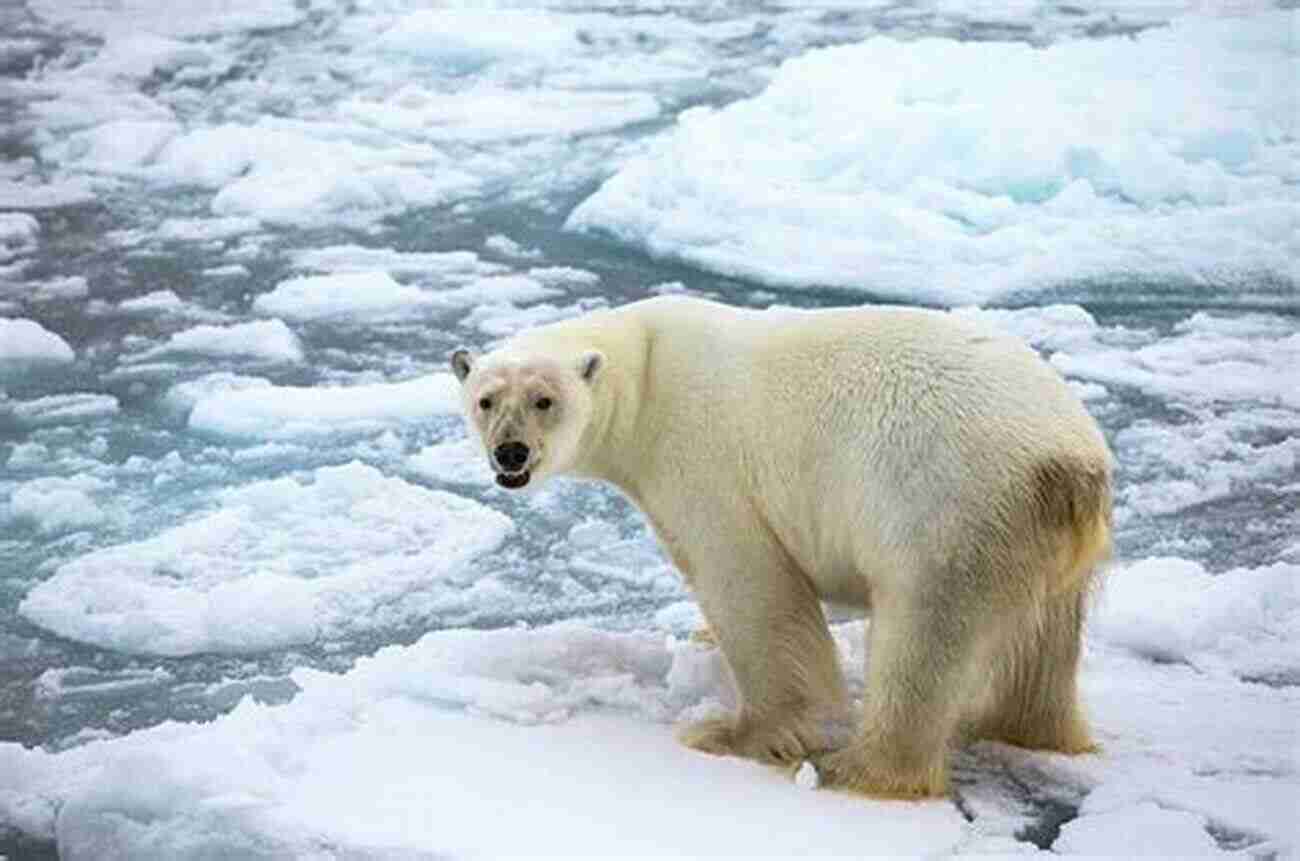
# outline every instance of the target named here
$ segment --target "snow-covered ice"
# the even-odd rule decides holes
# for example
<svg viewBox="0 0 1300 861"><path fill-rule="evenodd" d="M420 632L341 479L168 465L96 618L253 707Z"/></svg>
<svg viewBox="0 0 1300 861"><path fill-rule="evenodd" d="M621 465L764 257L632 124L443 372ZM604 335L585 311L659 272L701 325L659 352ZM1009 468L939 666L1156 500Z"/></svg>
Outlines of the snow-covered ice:
<svg viewBox="0 0 1300 861"><path fill-rule="evenodd" d="M761 95L720 108L683 111L670 135L629 163L570 215L569 227L608 235L659 256L774 285L843 287L936 304L964 304L1077 281L1173 280L1224 288L1251 277L1300 282L1300 195L1297 191L1294 12L1227 20L1182 19L1135 39L1064 42L1043 48L993 42L905 41L880 36L862 43L813 51L785 64Z"/></svg>
<svg viewBox="0 0 1300 861"><path fill-rule="evenodd" d="M271 292L260 295L253 304L253 309L264 314L299 320L361 315L366 316L380 316L406 312L427 306L433 301L432 295L415 287L401 285L385 272L359 272L294 278L281 282Z"/></svg>
<svg viewBox="0 0 1300 861"><path fill-rule="evenodd" d="M1295 9L1273 0L1058 3L1048 0L678 5L644 2L486 6L398 1L31 0L0 5L0 375L0 857L132 858L385 858L522 855L1061 855L1290 857L1300 848L1300 591L1300 272ZM466 436L447 356L458 345L482 349L525 327L664 292L696 294L783 312L871 297L948 306L1022 336L1058 368L1100 421L1116 456L1115 560L1089 619L1081 685L1103 751L1075 759L981 743L955 753L952 800L889 804L818 791L812 765L788 774L683 750L672 728L734 706L730 677L695 604L633 507L606 488L566 480L517 496L498 489L478 443ZM853 697L863 697L866 622L832 608L833 633Z"/></svg>
<svg viewBox="0 0 1300 861"><path fill-rule="evenodd" d="M291 329L279 318L226 325L199 325L173 334L163 344L149 349L132 358L136 361L152 360L173 354L195 354L205 356L271 362L296 362L304 359L301 344Z"/></svg>
<svg viewBox="0 0 1300 861"><path fill-rule="evenodd" d="M426 421L432 417L450 415L459 409L458 388L451 373L441 373L402 382L323 387L263 386L259 384L234 386L221 385L195 397L188 424L193 430L230 436L262 439L309 438L341 433L363 433L399 423Z"/></svg>
<svg viewBox="0 0 1300 861"><path fill-rule="evenodd" d="M110 416L119 411L119 402L114 396L90 393L72 393L42 397L27 401L8 401L0 398L0 414L8 413L21 426L33 426L63 423Z"/></svg>
<svg viewBox="0 0 1300 861"><path fill-rule="evenodd" d="M368 852L420 851L549 854L553 852L667 854L948 854L997 844L1012 852L1034 849L1013 836L1023 821L1026 797L979 796L980 818L970 823L951 805L879 802L802 790L791 776L748 763L704 757L674 745L667 722L701 705L728 683L715 650L647 632L618 634L570 623L533 630L431 633L409 647L388 647L342 675L305 670L292 674L299 691L291 703L272 707L248 700L212 724L171 723L55 753L0 747L11 788L0 796L0 810L32 832L53 834L74 858L95 852L308 854L336 844ZM1114 752L1080 760L1039 756L986 744L971 757L1005 775L1009 784L1045 783L1048 800L1087 798L1055 842L1062 853L1219 854L1215 834L1265 836L1275 853L1294 837L1295 769L1287 770L1288 719L1297 698L1261 709L1246 688L1227 699L1202 682L1170 686L1176 668L1131 660L1102 646L1088 658L1083 683L1101 723L1160 737L1159 757L1107 734ZM1253 735L1248 744L1213 715L1227 708ZM1133 696L1149 701L1152 686L1167 692L1143 708L1133 709ZM771 828L777 816L806 824L799 828ZM516 827L496 828L504 814Z"/></svg>
<svg viewBox="0 0 1300 861"><path fill-rule="evenodd" d="M12 371L19 370L24 366L38 364L60 364L74 361L75 355L71 348L63 338L49 331L35 321L27 319L0 318L0 374L8 368Z"/></svg>
<svg viewBox="0 0 1300 861"><path fill-rule="evenodd" d="M511 529L511 520L468 499L417 487L358 463L318 470L308 483L284 477L222 491L217 510L147 539L101 550L68 563L26 595L19 610L24 616L68 637L132 652L172 655L214 651L251 651L339 636L342 632L408 623L437 610L439 579L497 546Z"/></svg>

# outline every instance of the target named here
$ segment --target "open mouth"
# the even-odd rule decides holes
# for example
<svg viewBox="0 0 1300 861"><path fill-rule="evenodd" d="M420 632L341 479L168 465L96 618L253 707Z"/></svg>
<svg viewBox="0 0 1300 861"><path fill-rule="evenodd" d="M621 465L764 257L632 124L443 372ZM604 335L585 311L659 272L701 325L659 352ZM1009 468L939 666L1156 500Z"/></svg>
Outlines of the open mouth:
<svg viewBox="0 0 1300 861"><path fill-rule="evenodd" d="M498 472L495 477L497 484L508 489L518 489L523 487L529 483L531 476L531 470L525 470L515 473L506 473Z"/></svg>

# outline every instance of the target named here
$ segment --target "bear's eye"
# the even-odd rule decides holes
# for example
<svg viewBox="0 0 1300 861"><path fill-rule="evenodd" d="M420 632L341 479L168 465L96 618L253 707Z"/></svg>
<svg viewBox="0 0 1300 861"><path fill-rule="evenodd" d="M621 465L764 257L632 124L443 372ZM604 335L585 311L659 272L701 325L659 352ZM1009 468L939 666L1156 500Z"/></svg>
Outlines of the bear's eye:
<svg viewBox="0 0 1300 861"><path fill-rule="evenodd" d="M483 397L478 401L478 405L481 410L486 411L490 410L494 404L490 397Z"/></svg>
<svg viewBox="0 0 1300 861"><path fill-rule="evenodd" d="M536 409L543 411L549 410L553 404L552 400L548 397L540 397L535 403Z"/></svg>

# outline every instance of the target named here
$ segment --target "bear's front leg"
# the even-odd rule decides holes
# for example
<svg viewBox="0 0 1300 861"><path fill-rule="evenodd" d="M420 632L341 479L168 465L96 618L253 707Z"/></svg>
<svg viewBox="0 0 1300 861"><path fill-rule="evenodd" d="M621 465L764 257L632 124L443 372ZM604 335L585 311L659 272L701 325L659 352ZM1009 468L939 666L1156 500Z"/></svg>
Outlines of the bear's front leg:
<svg viewBox="0 0 1300 861"><path fill-rule="evenodd" d="M847 699L836 652L819 601L808 578L795 568L781 547L754 539L751 530L716 530L713 534L735 540L746 536L754 543L720 547L700 561L678 560L684 571L735 680L740 702L739 712L729 718L705 720L682 728L678 738L689 747L712 754L741 756L772 764L791 766L833 745L847 713Z"/></svg>

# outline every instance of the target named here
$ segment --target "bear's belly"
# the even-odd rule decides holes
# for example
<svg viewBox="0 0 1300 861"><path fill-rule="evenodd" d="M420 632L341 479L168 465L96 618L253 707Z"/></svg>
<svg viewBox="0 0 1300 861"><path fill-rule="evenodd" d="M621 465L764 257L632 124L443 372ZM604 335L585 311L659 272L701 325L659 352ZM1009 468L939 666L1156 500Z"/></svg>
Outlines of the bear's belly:
<svg viewBox="0 0 1300 861"><path fill-rule="evenodd" d="M867 577L852 568L845 568L812 576L813 584L820 599L825 602L842 607L870 610L870 586Z"/></svg>

